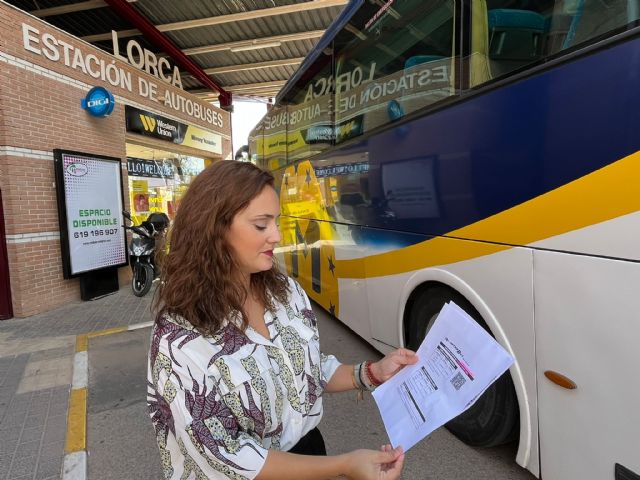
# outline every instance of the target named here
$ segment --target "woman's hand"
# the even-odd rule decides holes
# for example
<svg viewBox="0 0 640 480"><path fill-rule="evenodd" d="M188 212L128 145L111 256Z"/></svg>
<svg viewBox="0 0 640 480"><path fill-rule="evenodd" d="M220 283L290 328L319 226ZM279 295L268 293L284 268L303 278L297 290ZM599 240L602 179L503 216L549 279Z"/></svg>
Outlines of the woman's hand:
<svg viewBox="0 0 640 480"><path fill-rule="evenodd" d="M399 479L402 471L404 460L404 453L401 447L394 449L389 445L383 445L380 451L368 450L358 450L348 453L350 469L346 473L347 477L352 480L395 480Z"/></svg>
<svg viewBox="0 0 640 480"><path fill-rule="evenodd" d="M415 364L418 360L416 353L403 347L392 352L377 362L371 363L370 367L373 375L378 381L385 382L397 373L406 365Z"/></svg>

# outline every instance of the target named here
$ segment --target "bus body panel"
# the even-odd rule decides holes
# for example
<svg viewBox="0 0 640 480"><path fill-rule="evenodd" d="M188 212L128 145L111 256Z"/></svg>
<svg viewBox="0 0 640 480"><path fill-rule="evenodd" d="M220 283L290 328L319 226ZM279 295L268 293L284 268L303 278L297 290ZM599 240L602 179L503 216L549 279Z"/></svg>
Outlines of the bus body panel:
<svg viewBox="0 0 640 480"><path fill-rule="evenodd" d="M377 305L370 313L373 344L380 341L388 345L400 346L407 342L402 336L405 313L404 308L410 295L420 286L428 282L435 282L449 286L467 299L481 315L495 337L517 360L511 371L520 407L521 428L519 446L516 461L537 476L539 468L537 435L538 431L537 414L535 346L531 340L534 336L532 251L525 248L513 248L502 252L457 263L390 276L367 278L367 292L370 304ZM463 250L475 242L452 239L446 239L451 249ZM341 296L340 302L349 301Z"/></svg>
<svg viewBox="0 0 640 480"><path fill-rule="evenodd" d="M637 381L640 297L637 292L640 281L640 264L552 252L536 251L534 255L535 270L536 345L538 366L540 438L542 465L542 478L593 479L612 479L615 463L619 463L635 472L640 472L640 448L637 440L640 421L640 394ZM548 370L556 371L568 377L577 384L576 390L567 390L549 381L543 374Z"/></svg>

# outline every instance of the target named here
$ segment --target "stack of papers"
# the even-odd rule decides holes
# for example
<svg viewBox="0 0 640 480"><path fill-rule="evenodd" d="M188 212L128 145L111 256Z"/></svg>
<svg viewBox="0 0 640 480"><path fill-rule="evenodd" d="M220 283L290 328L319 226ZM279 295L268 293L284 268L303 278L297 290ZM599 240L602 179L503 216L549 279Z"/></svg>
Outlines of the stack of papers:
<svg viewBox="0 0 640 480"><path fill-rule="evenodd" d="M402 446L405 452L432 432L470 407L490 385L502 375L514 362L513 357L474 320L463 310L451 301L445 305L417 351L419 362L406 367L374 391L373 395L381 414L388 436L393 447Z"/></svg>

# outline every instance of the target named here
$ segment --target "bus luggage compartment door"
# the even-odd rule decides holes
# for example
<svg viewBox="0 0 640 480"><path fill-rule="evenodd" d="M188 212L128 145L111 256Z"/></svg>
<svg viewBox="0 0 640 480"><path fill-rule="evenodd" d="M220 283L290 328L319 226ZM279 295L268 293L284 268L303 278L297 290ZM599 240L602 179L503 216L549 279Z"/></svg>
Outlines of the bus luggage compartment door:
<svg viewBox="0 0 640 480"><path fill-rule="evenodd" d="M635 472L640 472L640 457L638 453L638 426L640 422L640 390L637 383L637 354L640 335L638 286L640 282L640 265L636 263L562 253L535 251L534 263L535 314L541 470L541 478L592 479L614 479L614 464L618 463ZM558 372L577 384L575 389L564 388L549 380L544 373L549 371Z"/></svg>

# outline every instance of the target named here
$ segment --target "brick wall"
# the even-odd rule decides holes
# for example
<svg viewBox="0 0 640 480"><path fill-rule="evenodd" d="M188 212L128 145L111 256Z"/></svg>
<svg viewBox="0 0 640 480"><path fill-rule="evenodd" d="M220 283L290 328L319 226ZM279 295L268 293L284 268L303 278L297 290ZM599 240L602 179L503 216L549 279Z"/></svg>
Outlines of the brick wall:
<svg viewBox="0 0 640 480"><path fill-rule="evenodd" d="M0 3L0 142L0 186L3 196L13 307L15 317L26 317L78 299L80 295L78 279L63 280L54 171L53 150L57 148L122 158L125 202L128 203L125 141L124 102L187 123L214 130L211 124L165 107L159 103L133 94L124 89L105 84L59 62L51 62L46 57L26 51L23 47L21 23L25 22L37 28L41 33L48 32L70 44L81 48L84 54L92 53L99 58L111 58L105 53L7 5ZM94 118L80 108L80 102L90 87L97 85L106 86L118 98L114 112L108 118ZM216 130L223 136L223 159L231 156L230 115L218 109L224 119L224 128ZM142 77L159 85L161 81L120 61L116 61L119 67L132 72L132 79ZM119 271L121 285L130 279L130 270L128 266ZM213 107L178 89L164 86L209 108ZM212 157L211 153L201 152L201 157Z"/></svg>

